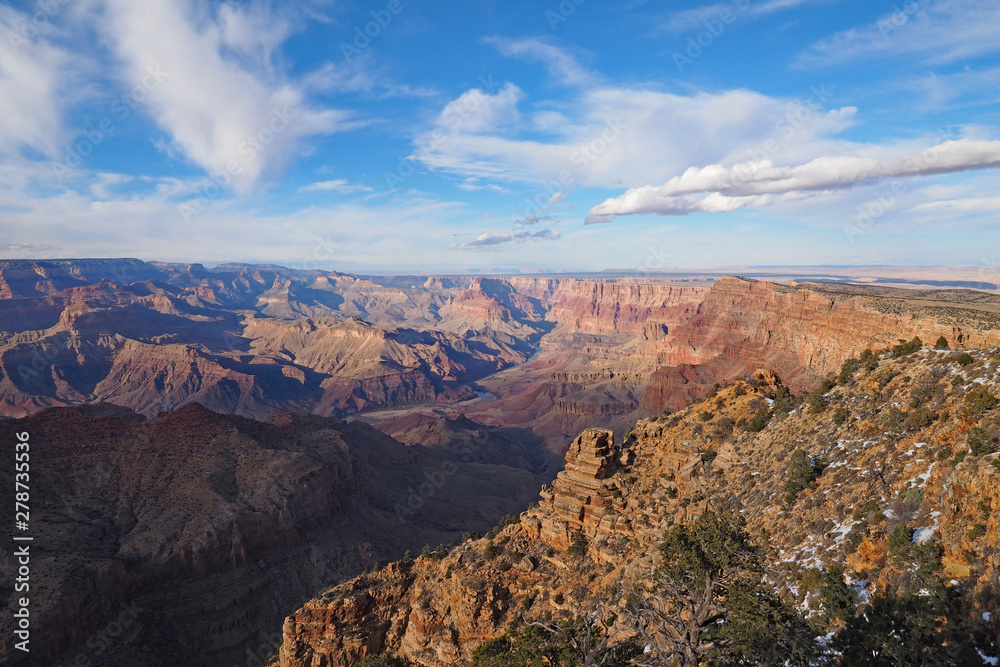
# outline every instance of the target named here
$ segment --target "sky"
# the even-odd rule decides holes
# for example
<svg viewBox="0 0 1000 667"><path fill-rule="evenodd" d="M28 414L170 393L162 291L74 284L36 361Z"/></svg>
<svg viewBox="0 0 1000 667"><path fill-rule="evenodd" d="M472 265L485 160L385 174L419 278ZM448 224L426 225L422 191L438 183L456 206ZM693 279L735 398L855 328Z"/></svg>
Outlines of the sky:
<svg viewBox="0 0 1000 667"><path fill-rule="evenodd" d="M358 272L666 270L749 265L996 265L1000 245L1000 4L992 0L794 0L652 1L551 0L210 2L203 0L44 0L0 4L0 258L123 257L182 262L243 261Z"/></svg>

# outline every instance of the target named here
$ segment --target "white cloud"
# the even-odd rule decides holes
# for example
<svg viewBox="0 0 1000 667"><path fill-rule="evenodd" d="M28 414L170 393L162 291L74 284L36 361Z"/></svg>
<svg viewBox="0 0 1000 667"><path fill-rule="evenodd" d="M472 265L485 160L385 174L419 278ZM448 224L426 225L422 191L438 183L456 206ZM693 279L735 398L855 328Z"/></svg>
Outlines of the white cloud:
<svg viewBox="0 0 1000 667"><path fill-rule="evenodd" d="M252 189L265 175L280 168L302 150L304 138L337 132L356 126L345 111L310 106L300 86L273 73L271 54L289 32L289 25L265 9L265 4L223 5L215 16L202 0L148 0L138 4L129 0L105 0L106 19L101 23L118 56L124 61L127 85L147 88L142 103L179 152L211 174L227 174L233 188L242 192ZM151 82L151 72L160 74Z"/></svg>
<svg viewBox="0 0 1000 667"><path fill-rule="evenodd" d="M197 180L157 179L132 179L127 175L78 171L78 179L94 184L79 191L67 190L45 197L14 185L5 175L10 167L0 166L0 210L4 211L2 229L7 236L0 244L21 258L127 256L168 261L246 261L275 262L297 268L334 267L349 271L351 267L430 268L454 257L446 246L454 240L447 221L460 215L466 220L469 214L456 203L415 196L399 196L381 203L353 201L274 214L261 211L235 197L216 199L189 224L185 224L176 206L179 197L199 187ZM102 199L95 202L93 188L104 188ZM38 176L48 173L38 165Z"/></svg>
<svg viewBox="0 0 1000 667"><path fill-rule="evenodd" d="M978 105L995 104L1000 102L1000 66L982 69L967 68L963 71L941 74L933 72L905 78L891 84L887 94L895 96L901 91L915 94L917 98L914 107L919 111L938 111Z"/></svg>
<svg viewBox="0 0 1000 667"><path fill-rule="evenodd" d="M569 86L580 86L592 84L597 77L581 65L576 58L569 54L566 50L536 38L513 40L498 38L488 38L486 42L495 46L502 55L509 57L517 57L544 64L548 69L551 76L562 84Z"/></svg>
<svg viewBox="0 0 1000 667"><path fill-rule="evenodd" d="M525 231L505 233L482 233L473 241L461 244L456 244L449 246L454 249L467 250L488 250L495 249L515 243L524 243L530 240L536 241L543 240L558 240L561 236L559 232L551 229L545 229L534 233Z"/></svg>
<svg viewBox="0 0 1000 667"><path fill-rule="evenodd" d="M931 211L955 213L994 213L1000 209L1000 196L992 196L990 197L973 197L937 200L923 203L913 207L918 211Z"/></svg>
<svg viewBox="0 0 1000 667"><path fill-rule="evenodd" d="M662 27L669 32L681 32L696 29L702 29L706 27L706 23L717 23L721 21L725 24L732 23L738 16L745 15L754 17L767 15L782 10L796 7L800 5L829 1L827 0L770 0L766 2L752 2L748 0L734 0L730 2L724 2L682 10L672 13Z"/></svg>
<svg viewBox="0 0 1000 667"><path fill-rule="evenodd" d="M445 107L434 129L418 136L414 158L431 167L462 176L536 184L563 181L557 192L580 186L614 187L620 183L634 184L664 180L693 164L736 162L767 148L767 158L792 162L806 160L837 145L828 138L853 125L854 108L824 112L821 99L804 101L774 98L747 90L685 95L640 88L597 87L562 105L569 116L548 141L539 138L519 139L507 128L498 128L502 118L517 118L521 91L508 84L494 96L479 90L468 91ZM457 114L470 98L477 100L477 113Z"/></svg>
<svg viewBox="0 0 1000 667"><path fill-rule="evenodd" d="M522 217L517 218L513 221L515 225L519 225L528 226L537 224L541 222L550 221L555 221L550 215L529 214Z"/></svg>
<svg viewBox="0 0 1000 667"><path fill-rule="evenodd" d="M366 192L373 192L373 188L358 184L349 184L346 179L337 179L328 181L319 182L298 188L302 191L310 192L321 191L326 191L335 192L339 194L350 194Z"/></svg>
<svg viewBox="0 0 1000 667"><path fill-rule="evenodd" d="M874 24L837 33L815 44L796 61L799 66L826 66L851 61L889 57L917 57L930 64L941 64L994 52L1000 50L997 28L1000 23L1000 4L989 0L917 0L894 6L894 11L879 18Z"/></svg>
<svg viewBox="0 0 1000 667"><path fill-rule="evenodd" d="M70 85L73 58L66 51L52 44L34 29L30 17L5 6L0 8L0 119L0 153L15 157L25 149L33 149L50 158L56 157L70 137L62 126L61 89Z"/></svg>
<svg viewBox="0 0 1000 667"><path fill-rule="evenodd" d="M617 216L639 214L682 215L696 212L725 212L752 206L756 207L822 194L836 193L850 188L896 178L944 174L1000 167L1000 141L960 140L945 142L922 151L899 156L877 157L854 155L826 156L792 167L775 165L770 161L742 163L729 167L716 164L701 168L693 167L659 187L647 186L632 189L620 196L609 199L590 209L587 223L611 222Z"/></svg>
<svg viewBox="0 0 1000 667"><path fill-rule="evenodd" d="M446 105L437 119L437 125L453 132L478 133L490 130L495 130L516 124L519 118L517 103L523 96L523 92L515 85L509 83L494 94L477 88L468 91Z"/></svg>

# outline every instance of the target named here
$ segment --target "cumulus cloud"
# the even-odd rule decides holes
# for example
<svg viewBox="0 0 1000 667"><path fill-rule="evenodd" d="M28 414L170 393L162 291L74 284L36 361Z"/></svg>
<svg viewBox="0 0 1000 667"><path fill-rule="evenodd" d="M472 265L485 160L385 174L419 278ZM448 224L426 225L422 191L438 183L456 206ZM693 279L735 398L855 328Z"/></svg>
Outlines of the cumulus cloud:
<svg viewBox="0 0 1000 667"><path fill-rule="evenodd" d="M1000 141L960 139L944 142L922 151L894 157L875 157L851 155L821 157L796 166L776 166L769 160L742 163L729 167L716 164L701 168L692 167L660 186L645 186L631 189L622 195L605 201L591 209L587 218L587 224L609 222L618 216L638 214L683 215L696 212L725 212L752 206L757 207L819 194L840 192L859 185L876 183L888 179L943 174L1000 167Z"/></svg>
<svg viewBox="0 0 1000 667"><path fill-rule="evenodd" d="M940 64L999 51L1000 42L997 38L997 27L1000 23L1000 3L979 0L915 0L894 6L894 11L881 17L873 24L840 32L815 44L797 59L797 65L807 67L824 66L863 59L890 57L918 57L931 64Z"/></svg>
<svg viewBox="0 0 1000 667"><path fill-rule="evenodd" d="M251 190L266 174L281 167L302 150L305 138L341 131L358 125L347 112L308 104L301 86L274 72L270 55L290 33L290 25L261 2L222 6L215 12L204 0L149 0L138 4L129 0L104 0L105 18L101 23L118 57L124 62L127 85L145 87L142 105L170 139L173 148L209 173L226 175L221 180L238 191Z"/></svg>
<svg viewBox="0 0 1000 667"><path fill-rule="evenodd" d="M373 188L359 184L351 184L345 179L338 179L334 180L318 182L300 188L300 191L309 192L334 192L340 194L352 194L366 192L373 192Z"/></svg>
<svg viewBox="0 0 1000 667"><path fill-rule="evenodd" d="M478 88L471 89L446 105L437 119L437 126L455 132L480 133L489 130L496 130L516 123L519 117L517 103L523 96L522 91L515 85L508 83L493 94Z"/></svg>
<svg viewBox="0 0 1000 667"><path fill-rule="evenodd" d="M614 187L618 184L664 180L693 164L735 162L767 144L769 158L790 161L806 159L834 147L829 137L853 125L853 108L824 111L825 92L806 100L774 98L751 91L739 90L685 95L641 88L593 87L565 106L572 115L557 131L524 139L500 126L497 117L516 118L521 91L508 84L493 95L478 89L467 92L446 106L433 129L417 137L415 158L432 168L467 177L523 183L557 183L561 192L572 186ZM459 104L463 100L479 100L475 105ZM459 109L478 109L459 114Z"/></svg>
<svg viewBox="0 0 1000 667"><path fill-rule="evenodd" d="M473 241L461 244L456 244L449 246L454 249L469 250L479 250L494 249L514 243L522 243L532 240L555 240L560 238L561 234L557 230L547 229L532 233L527 231L504 233L482 233Z"/></svg>

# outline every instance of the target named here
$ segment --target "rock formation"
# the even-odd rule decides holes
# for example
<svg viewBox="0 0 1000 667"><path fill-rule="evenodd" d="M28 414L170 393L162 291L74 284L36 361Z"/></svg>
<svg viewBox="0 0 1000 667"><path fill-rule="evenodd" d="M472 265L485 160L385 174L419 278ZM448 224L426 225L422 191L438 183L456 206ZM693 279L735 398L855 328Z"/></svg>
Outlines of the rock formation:
<svg viewBox="0 0 1000 667"><path fill-rule="evenodd" d="M604 429L588 429L575 439L567 451L565 467L558 475L551 488L542 488L542 506L551 508L551 516L539 521L539 538L544 542L563 552L569 548L576 534L593 538L606 515L610 520L612 530L618 529L617 518L608 514L612 504L612 494L616 487L610 478L617 468L622 452L614 447L614 432ZM628 531L627 522L622 522L621 530Z"/></svg>
<svg viewBox="0 0 1000 667"><path fill-rule="evenodd" d="M31 440L32 628L32 664L171 665L245 665L247 653L266 656L277 646L282 619L323 587L409 549L451 541L463 530L485 530L499 517L522 509L536 494L542 478L509 466L467 462L448 451L401 444L367 425L302 414L276 414L262 422L210 412L196 403L149 420L124 408L108 405L53 408L24 419L0 421L6 442L14 442L13 433L28 432ZM0 547L0 569L12 579L18 566L11 544ZM0 611L0 631L11 637L15 601L11 596ZM14 466L3 466L0 481L13 489ZM18 665L24 656L15 652L5 656ZM125 623L127 631L106 632Z"/></svg>
<svg viewBox="0 0 1000 667"><path fill-rule="evenodd" d="M805 610L821 606L815 568L843 567L861 597L905 585L912 572L893 557L890 537L902 525L914 544L941 548L937 577L965 600L972 625L992 637L1000 604L994 584L1000 568L1000 530L996 518L1000 472L1000 407L983 397L982 388L994 396L1000 386L1000 349L972 351L970 361L954 352L920 352L899 358L884 354L875 367L859 367L825 395L823 409L788 404L776 375L762 371L722 388L715 396L668 417L639 420L618 452L607 430L588 430L573 442L567 454L567 466L539 506L522 514L518 522L450 550L369 574L329 590L287 619L277 666L350 665L361 656L385 651L424 666L462 664L481 643L515 629L523 618L558 622L632 603L628 591L648 579L660 556L656 546L670 526L690 522L706 511L740 511L755 539L767 544L769 582L781 596ZM806 461L824 461L816 477L789 495L790 460L798 449L808 454ZM580 537L568 545L562 527L575 529ZM984 641L983 656L996 649ZM759 414L767 420L749 428Z"/></svg>

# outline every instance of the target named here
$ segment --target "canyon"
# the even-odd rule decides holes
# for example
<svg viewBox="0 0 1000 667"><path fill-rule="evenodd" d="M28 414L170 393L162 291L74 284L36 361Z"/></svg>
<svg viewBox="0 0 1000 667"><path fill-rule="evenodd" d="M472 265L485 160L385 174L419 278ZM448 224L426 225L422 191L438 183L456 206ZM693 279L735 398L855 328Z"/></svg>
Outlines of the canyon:
<svg viewBox="0 0 1000 667"><path fill-rule="evenodd" d="M978 647L965 659L941 664L986 665L996 660L998 644L996 580L1000 565L998 417L994 407L976 409L979 387L994 393L1000 385L1000 352L995 348L972 353L969 363L958 353L923 350L905 358L885 353L870 366L845 373L821 397L826 407L820 410L802 404L778 406L786 390L775 374L761 370L721 387L712 397L670 415L639 420L622 439L606 429L587 429L568 447L565 470L518 519L446 551L399 561L326 590L285 621L280 652L268 665L349 667L365 656L391 655L415 665L487 664L477 650L532 626L564 628L588 618L597 621L598 636L625 642L636 636L635 610L656 602L649 586L667 556L659 551L665 535L710 513L737 512L766 556L766 588L809 619L822 649L843 625L823 614L828 603L821 580L830 571L850 594L849 615L875 595L945 596L961 601L949 623L971 618L967 640ZM806 484L788 486L796 451L824 464ZM823 649L831 664L852 664ZM982 433L992 445L981 446ZM750 425L762 413L764 422Z"/></svg>
<svg viewBox="0 0 1000 667"><path fill-rule="evenodd" d="M826 423L797 415L753 438L723 426L745 423L781 390L807 393L866 349L881 351L917 336L928 345L942 337L953 350L984 350L1000 344L1000 295L963 289L761 280L746 277L616 276L366 276L265 265L186 265L124 260L0 261L0 423L6 432L29 430L39 449L40 570L47 572L35 603L49 664L224 664L341 665L386 650L431 666L465 660L478 645L513 628L512 604L547 586L574 600L583 576L647 567L663 521L691 521L721 497L721 482L767 520L788 521L736 473L752 461L776 488L786 446L768 437L797 423L793 440ZM990 470L961 471L932 498L981 492ZM948 568L978 568L952 524L940 523L949 540ZM687 407L737 380L744 393L717 409ZM129 630L95 655L93 638L128 611ZM583 539L589 561L570 562L564 555ZM487 530L504 558L485 562ZM780 544L788 553L804 548L801 535ZM10 598L0 618L5 633L15 601ZM669 429L659 414L685 415ZM570 611L546 599L537 610ZM6 551L0 561L6 573L14 564ZM864 549L879 551L877 534ZM700 454L715 452L710 469Z"/></svg>

